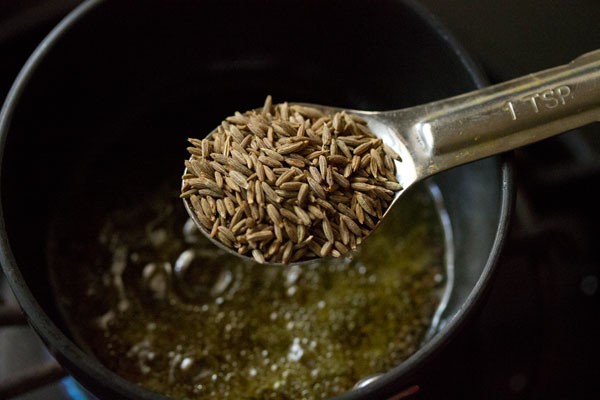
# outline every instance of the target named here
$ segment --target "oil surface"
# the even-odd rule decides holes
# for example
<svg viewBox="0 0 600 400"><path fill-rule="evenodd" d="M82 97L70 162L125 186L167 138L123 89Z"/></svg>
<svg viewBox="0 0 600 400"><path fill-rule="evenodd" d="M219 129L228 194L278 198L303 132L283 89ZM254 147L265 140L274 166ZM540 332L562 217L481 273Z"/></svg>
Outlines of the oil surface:
<svg viewBox="0 0 600 400"><path fill-rule="evenodd" d="M49 235L48 254L51 278L65 318L75 338L109 368L127 379L176 399L322 399L343 393L367 376L384 372L397 365L420 347L445 288L444 233L436 207L428 190L420 188L410 191L377 232L369 238L352 258L321 261L308 266L266 267L227 256L202 237L185 214L177 189L164 185L143 196L120 196L120 201L100 209L93 220L80 220L57 216Z"/></svg>

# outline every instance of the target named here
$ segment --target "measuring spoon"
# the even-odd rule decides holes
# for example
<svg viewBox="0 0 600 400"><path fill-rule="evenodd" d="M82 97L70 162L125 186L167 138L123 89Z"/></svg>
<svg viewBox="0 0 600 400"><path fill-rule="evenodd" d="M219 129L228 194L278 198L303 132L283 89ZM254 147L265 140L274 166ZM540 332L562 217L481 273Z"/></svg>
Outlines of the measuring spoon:
<svg viewBox="0 0 600 400"><path fill-rule="evenodd" d="M449 98L408 108L389 111L369 111L351 110L315 104L303 104L331 114L342 111L357 115L367 121L372 132L401 156L401 161L396 162L397 178L403 189L397 192L393 201L384 214L381 222L397 204L404 191L416 183L442 171L477 160L512 150L596 121L600 121L600 49L580 56L568 64L537 72L505 82ZM238 253L210 236L202 226L192 208L189 199L184 199L185 208L202 233L221 248L232 254L251 260L252 258Z"/></svg>

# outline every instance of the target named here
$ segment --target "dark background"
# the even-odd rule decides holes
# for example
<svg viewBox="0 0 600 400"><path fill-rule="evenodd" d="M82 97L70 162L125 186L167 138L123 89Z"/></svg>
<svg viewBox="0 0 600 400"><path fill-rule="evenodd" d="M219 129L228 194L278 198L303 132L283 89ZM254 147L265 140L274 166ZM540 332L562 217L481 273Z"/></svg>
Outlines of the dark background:
<svg viewBox="0 0 600 400"><path fill-rule="evenodd" d="M569 62L572 58L589 51L600 48L600 2L596 0L464 0L424 0L420 1L437 15L467 49L474 58L481 63L492 80L505 80L542 69Z"/></svg>

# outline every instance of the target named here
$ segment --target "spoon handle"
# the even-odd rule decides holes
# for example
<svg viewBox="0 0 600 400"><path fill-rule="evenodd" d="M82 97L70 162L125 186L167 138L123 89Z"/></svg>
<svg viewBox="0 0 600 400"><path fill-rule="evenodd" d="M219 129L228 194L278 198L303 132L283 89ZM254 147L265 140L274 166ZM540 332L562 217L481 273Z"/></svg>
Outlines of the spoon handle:
<svg viewBox="0 0 600 400"><path fill-rule="evenodd" d="M528 75L506 82L454 97L414 108L417 118L410 134L418 136L420 146L421 178L446 169L523 146L596 121L600 121L600 49L581 56L568 64Z"/></svg>

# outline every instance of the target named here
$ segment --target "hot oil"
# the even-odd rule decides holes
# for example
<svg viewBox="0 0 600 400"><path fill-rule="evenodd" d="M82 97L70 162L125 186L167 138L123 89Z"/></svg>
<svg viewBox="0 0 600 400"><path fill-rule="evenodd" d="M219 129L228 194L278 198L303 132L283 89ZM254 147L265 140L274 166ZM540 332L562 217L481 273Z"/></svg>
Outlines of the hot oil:
<svg viewBox="0 0 600 400"><path fill-rule="evenodd" d="M82 240L67 249L56 241L66 233L56 234L49 242L49 260L65 316L76 336L108 367L131 381L176 398L286 399L330 397L350 389L364 377L383 372L397 365L419 348L431 323L445 286L444 255L444 232L437 209L430 192L424 188L411 191L386 225L371 238L352 259L319 261L309 266L269 267L244 262L226 255L205 240L187 218L175 189L170 191L166 184L144 197L144 201L116 207L100 217L100 230L79 236Z"/></svg>
<svg viewBox="0 0 600 400"><path fill-rule="evenodd" d="M97 156L88 154L89 166L74 168L74 179L67 179L50 224L47 255L51 281L65 321L74 339L113 371L137 384L178 399L317 399L331 397L350 389L363 378L388 371L415 352L433 330L450 288L448 229L442 223L443 207L426 186L413 187L377 233L369 239L353 259L334 260L302 267L266 267L230 258L206 241L190 222L178 194L186 136L188 115L207 119L199 125L215 126L209 115L223 115L232 108L229 103L222 105L223 110L208 110L205 117L199 117L196 105L183 112L179 95L170 110L161 105L161 112L135 115L110 132L112 136L131 138L127 146L116 138L114 148L103 147ZM157 183L157 177L165 177L163 184ZM173 132L184 132L180 137L173 137Z"/></svg>

